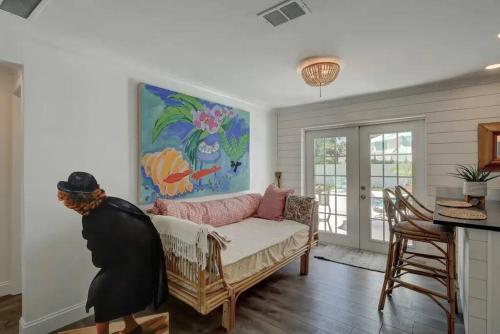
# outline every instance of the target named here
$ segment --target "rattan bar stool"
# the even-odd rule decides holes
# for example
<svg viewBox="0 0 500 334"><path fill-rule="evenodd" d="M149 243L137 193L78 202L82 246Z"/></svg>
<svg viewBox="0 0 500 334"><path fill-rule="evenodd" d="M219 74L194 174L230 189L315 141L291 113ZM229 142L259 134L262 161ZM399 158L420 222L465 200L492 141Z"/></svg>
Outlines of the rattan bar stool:
<svg viewBox="0 0 500 334"><path fill-rule="evenodd" d="M388 189L384 189L384 207L389 225L390 237L386 271L379 301L379 310L383 310L386 296L391 294L393 290L399 287L404 287L423 294L432 299L447 314L448 330L450 334L455 332L456 296L456 266L455 243L455 234L454 229L432 224L432 217L433 211L427 208L416 199L414 195L399 185L394 192ZM435 279L444 286L447 292L441 292L419 286L401 279L405 274L413 274ZM427 243L437 250L438 255L416 252L408 248L408 241ZM425 259L425 263L419 260Z"/></svg>

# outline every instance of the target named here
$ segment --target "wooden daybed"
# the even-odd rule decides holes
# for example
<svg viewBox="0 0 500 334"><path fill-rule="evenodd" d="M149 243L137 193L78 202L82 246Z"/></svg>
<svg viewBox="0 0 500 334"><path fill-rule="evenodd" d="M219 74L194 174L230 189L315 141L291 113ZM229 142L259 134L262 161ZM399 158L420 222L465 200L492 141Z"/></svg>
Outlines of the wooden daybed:
<svg viewBox="0 0 500 334"><path fill-rule="evenodd" d="M300 275L307 275L309 267L309 257L311 248L318 244L318 221L317 217L318 203L316 202L309 222L300 222L308 227L308 234L304 243L294 249L277 262L241 280L230 282L224 277L223 256L221 246L212 236L208 235L209 251L206 268L201 269L195 264L186 261L170 253L166 254L169 288L170 294L189 305L204 316L219 306L223 305L223 314L222 325L228 332L233 330L236 322L235 315L237 300L241 293L263 280L296 259L300 256ZM275 222L267 221L271 224L280 224L283 222ZM295 221L288 221L297 224Z"/></svg>

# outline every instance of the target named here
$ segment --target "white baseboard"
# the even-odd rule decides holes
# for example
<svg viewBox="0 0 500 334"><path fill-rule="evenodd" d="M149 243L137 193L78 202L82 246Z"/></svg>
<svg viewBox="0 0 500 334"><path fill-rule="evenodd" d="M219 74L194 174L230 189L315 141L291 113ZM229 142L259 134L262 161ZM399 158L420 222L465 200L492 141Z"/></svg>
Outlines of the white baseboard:
<svg viewBox="0 0 500 334"><path fill-rule="evenodd" d="M11 288L10 281L6 281L4 282L0 282L0 296L4 296L7 295L12 294Z"/></svg>
<svg viewBox="0 0 500 334"><path fill-rule="evenodd" d="M86 302L83 302L67 307L34 320L30 321L26 321L21 317L19 324L19 334L35 334L52 332L60 328L89 316L93 313L92 312L86 313L85 308Z"/></svg>

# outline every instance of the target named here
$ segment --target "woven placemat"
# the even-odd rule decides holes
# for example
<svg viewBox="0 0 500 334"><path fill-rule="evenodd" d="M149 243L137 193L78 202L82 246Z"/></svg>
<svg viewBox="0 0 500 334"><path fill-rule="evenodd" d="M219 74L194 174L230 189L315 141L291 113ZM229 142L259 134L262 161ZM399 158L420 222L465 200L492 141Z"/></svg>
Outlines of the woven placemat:
<svg viewBox="0 0 500 334"><path fill-rule="evenodd" d="M475 210L456 208L444 208L438 211L440 215L449 217L462 219L477 220L483 220L487 218L487 215L483 212Z"/></svg>
<svg viewBox="0 0 500 334"><path fill-rule="evenodd" d="M467 202L458 200L454 200L442 199L443 200L438 200L436 203L441 206L459 208L467 208L472 207L472 204Z"/></svg>

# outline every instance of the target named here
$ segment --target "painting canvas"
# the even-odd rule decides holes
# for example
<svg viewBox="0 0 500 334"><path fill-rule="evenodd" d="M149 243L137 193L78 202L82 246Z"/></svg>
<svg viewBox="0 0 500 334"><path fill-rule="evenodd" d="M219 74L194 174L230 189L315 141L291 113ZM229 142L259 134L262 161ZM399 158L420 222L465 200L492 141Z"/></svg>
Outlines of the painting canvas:
<svg viewBox="0 0 500 334"><path fill-rule="evenodd" d="M249 189L249 131L250 117L248 112L217 103L146 84L139 84L140 140L140 169L139 200L141 204L153 203L157 198L170 199L186 198L241 191Z"/></svg>

